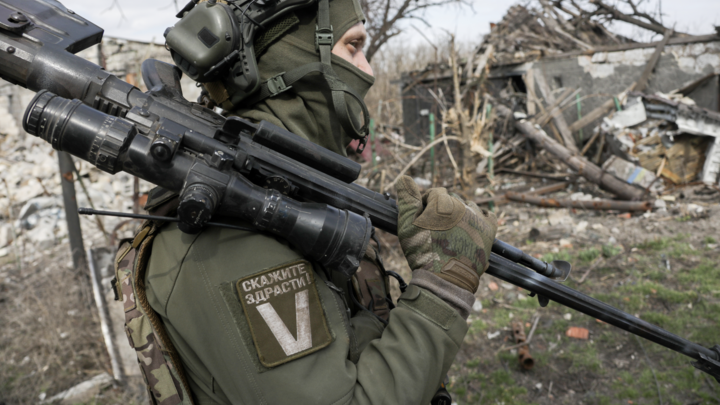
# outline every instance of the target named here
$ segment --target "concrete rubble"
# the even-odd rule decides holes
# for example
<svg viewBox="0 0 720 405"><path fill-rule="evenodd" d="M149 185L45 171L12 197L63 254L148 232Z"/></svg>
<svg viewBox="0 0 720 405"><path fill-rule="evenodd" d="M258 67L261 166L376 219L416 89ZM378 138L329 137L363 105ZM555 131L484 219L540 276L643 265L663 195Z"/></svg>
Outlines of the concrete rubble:
<svg viewBox="0 0 720 405"><path fill-rule="evenodd" d="M90 402L105 388L110 387L113 383L113 379L108 373L102 373L67 390L46 399L42 398L40 404L52 404L69 405Z"/></svg>
<svg viewBox="0 0 720 405"><path fill-rule="evenodd" d="M686 98L674 98L665 94L647 95L633 92L633 104L605 120L604 130L620 149L618 153L628 163L633 162L636 166L630 175L634 179L641 177L647 182L657 185L655 173L673 184L683 184L698 180L710 186L719 184L718 171L720 167L720 158L717 145L720 134L720 114L694 105L694 100ZM616 116L631 110L637 111L637 118L644 116L646 119L627 122L621 126ZM651 176L643 176L645 171Z"/></svg>
<svg viewBox="0 0 720 405"><path fill-rule="evenodd" d="M509 200L546 206L581 207L576 198L568 198L560 188L542 197L521 195L534 185L507 187L513 176L577 183L578 177L599 187L585 197L585 209L665 209L654 200L690 188L711 199L720 195L720 29L706 35L690 35L662 25L649 14L638 11L634 2L621 1L607 4L599 0L584 3L536 0L513 6L465 59L452 54L449 63L429 64L425 69L406 73L402 79L404 140L409 145L427 144L427 134L443 132L461 139L449 141L448 154L455 153L441 168L443 175L429 174L424 159L410 175L427 179L455 177L472 186L478 204L505 204ZM653 33L654 39L646 43L611 31L619 21ZM648 202L640 205L614 204L611 199Z"/></svg>
<svg viewBox="0 0 720 405"><path fill-rule="evenodd" d="M48 143L25 133L22 129L22 114L35 93L3 81L0 86L0 170L3 174L3 181L0 186L0 257L16 254L30 261L44 250L67 239L67 227L63 208L57 154ZM171 63L170 55L162 45L110 38L105 38L101 45L93 46L79 54L141 89L145 89L140 73L141 61L152 57ZM73 176L76 182L76 197L79 207L93 206L97 209L126 212L133 212L134 178L123 173L111 176L75 158L75 164L87 194L78 182L78 175ZM86 247L107 245L108 239L98 227L96 218L80 217ZM191 80L184 78L182 83L185 96L192 100L198 97L199 91ZM109 234L120 224L124 222L124 218L102 217L102 223ZM139 184L139 195L147 193L154 185L141 180ZM128 236L132 229L133 223L120 229L121 236Z"/></svg>

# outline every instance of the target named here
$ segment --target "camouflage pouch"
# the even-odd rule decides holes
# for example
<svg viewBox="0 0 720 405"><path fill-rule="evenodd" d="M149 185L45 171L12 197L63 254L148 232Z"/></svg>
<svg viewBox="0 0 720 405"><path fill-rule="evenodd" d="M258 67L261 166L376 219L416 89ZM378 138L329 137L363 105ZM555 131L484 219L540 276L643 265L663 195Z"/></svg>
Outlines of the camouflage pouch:
<svg viewBox="0 0 720 405"><path fill-rule="evenodd" d="M389 279L377 249L371 243L368 247L358 270L353 276L351 280L355 295L363 306L371 311L384 320L388 321L392 303L389 299Z"/></svg>
<svg viewBox="0 0 720 405"><path fill-rule="evenodd" d="M115 260L118 295L122 298L126 322L125 329L131 346L135 349L148 392L151 405L194 404L183 370L182 364L166 332L161 320L150 306L145 295L144 276L154 238L159 228L158 224L146 223L132 242L126 240L120 246Z"/></svg>

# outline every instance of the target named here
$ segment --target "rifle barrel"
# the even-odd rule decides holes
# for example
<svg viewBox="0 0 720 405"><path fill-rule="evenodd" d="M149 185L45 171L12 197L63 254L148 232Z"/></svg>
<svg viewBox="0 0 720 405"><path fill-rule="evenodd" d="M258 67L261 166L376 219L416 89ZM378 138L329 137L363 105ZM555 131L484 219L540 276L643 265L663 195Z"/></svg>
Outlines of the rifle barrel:
<svg viewBox="0 0 720 405"><path fill-rule="evenodd" d="M701 360L700 353L714 359L719 355L712 350L682 338L648 322L631 315L605 303L543 276L496 254L491 254L490 265L486 273L527 290L546 297L561 304L663 346L697 360Z"/></svg>

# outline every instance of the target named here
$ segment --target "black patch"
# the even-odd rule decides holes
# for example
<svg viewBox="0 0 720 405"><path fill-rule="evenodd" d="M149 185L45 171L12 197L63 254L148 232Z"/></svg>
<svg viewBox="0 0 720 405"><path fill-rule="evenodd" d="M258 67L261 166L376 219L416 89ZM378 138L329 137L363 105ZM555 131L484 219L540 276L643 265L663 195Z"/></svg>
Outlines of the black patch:
<svg viewBox="0 0 720 405"><path fill-rule="evenodd" d="M205 26L198 34L198 38L207 48L211 48L221 40Z"/></svg>

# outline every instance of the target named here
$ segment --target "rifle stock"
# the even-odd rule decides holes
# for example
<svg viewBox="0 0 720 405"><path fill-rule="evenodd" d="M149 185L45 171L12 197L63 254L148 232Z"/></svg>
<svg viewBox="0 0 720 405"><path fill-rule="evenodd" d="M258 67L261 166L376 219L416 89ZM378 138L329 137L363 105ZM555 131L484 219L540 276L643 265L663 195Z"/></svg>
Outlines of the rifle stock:
<svg viewBox="0 0 720 405"><path fill-rule="evenodd" d="M30 20L26 25L10 27L0 24L0 77L38 93L26 112L22 125L29 133L42 137L56 149L68 152L110 173L124 171L180 194L179 218L185 231L196 232L214 215L240 217L258 229L288 238L304 254L331 268L350 274L354 272L369 240L372 226L397 234L397 205L393 199L352 183L360 172L356 164L267 122L257 124L238 118L228 118L183 99L178 72L172 65L150 60L143 63L143 75L151 90L145 93L72 53L100 42L103 30L66 9L55 0L0 0L0 21L19 11ZM528 290L539 297L541 304L550 299L693 358L697 367L720 380L720 346L709 349L686 340L554 281L550 277L566 279L570 270L568 263L544 263L501 241L495 241L487 273Z"/></svg>

